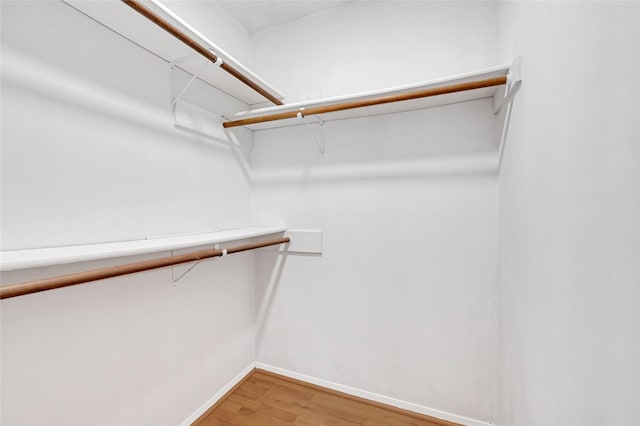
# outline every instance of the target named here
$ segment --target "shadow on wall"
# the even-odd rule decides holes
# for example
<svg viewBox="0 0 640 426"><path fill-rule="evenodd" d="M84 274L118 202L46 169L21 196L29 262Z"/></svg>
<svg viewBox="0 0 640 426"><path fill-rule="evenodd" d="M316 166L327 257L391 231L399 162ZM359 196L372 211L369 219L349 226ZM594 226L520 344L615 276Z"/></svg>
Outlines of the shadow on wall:
<svg viewBox="0 0 640 426"><path fill-rule="evenodd" d="M3 45L2 53L5 60L2 64L2 84L5 89L14 89L29 93L51 103L69 106L79 115L108 117L116 127L125 125L155 133L155 142L183 143L182 138L175 138L174 127L182 131L184 136L191 135L190 142L200 146L217 150L226 150L228 145L233 143L240 152L248 153L249 147L247 142L249 131L243 129L233 142L227 138L219 124L212 119L216 114L192 103L184 101L176 105L175 113L171 111L168 104L166 108L146 102L121 91L97 83L45 62L37 58ZM187 78L187 74L182 71L179 75L180 83ZM174 125L168 127L169 117L174 114ZM202 122L206 119L207 123L204 130ZM213 92L217 89L206 86Z"/></svg>
<svg viewBox="0 0 640 426"><path fill-rule="evenodd" d="M498 168L498 152L507 114L493 115L491 98L401 113L329 122L323 125L326 154L322 155L305 125L259 131L254 132L254 154L253 183L260 185L374 179L425 177L445 177L485 175L496 175ZM311 124L316 132L320 129L320 124Z"/></svg>
<svg viewBox="0 0 640 426"><path fill-rule="evenodd" d="M491 100L483 99L478 101L388 115L328 122L323 125L313 124L280 128L253 132L254 148L251 152L246 144L248 130L242 128L222 129L218 122L212 122L210 112L185 110L185 102L176 116L176 128L200 138L228 146L247 180L255 185L337 181L371 179L384 179L420 177L464 177L482 175L497 175L501 132L506 127L507 114L493 115ZM317 142L311 135L321 135L326 153L321 153Z"/></svg>
<svg viewBox="0 0 640 426"><path fill-rule="evenodd" d="M256 285L255 302L254 304L255 308L256 330L255 328L256 344L259 344L262 335L264 327L267 322L273 301L281 280L289 254L281 248L275 249L265 249L256 254L256 263L254 280ZM312 255L319 257L322 254Z"/></svg>

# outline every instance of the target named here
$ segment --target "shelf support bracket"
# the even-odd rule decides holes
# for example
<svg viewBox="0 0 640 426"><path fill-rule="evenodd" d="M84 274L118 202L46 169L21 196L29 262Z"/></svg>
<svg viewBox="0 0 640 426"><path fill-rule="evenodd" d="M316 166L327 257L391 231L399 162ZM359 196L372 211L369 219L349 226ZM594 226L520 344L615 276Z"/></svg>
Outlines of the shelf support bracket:
<svg viewBox="0 0 640 426"><path fill-rule="evenodd" d="M325 123L319 116L315 115L313 117L317 120L318 128L319 132L316 133L313 129L312 123L304 119L307 117L303 114L304 110L303 106L297 114L297 119L302 120L312 137L315 142L319 152L320 158L325 158L326 154L326 147L324 129L323 127Z"/></svg>
<svg viewBox="0 0 640 426"><path fill-rule="evenodd" d="M522 84L521 73L521 57L516 57L510 68L510 71L508 75L507 84L508 91L505 94L503 91L503 98L496 103L497 96L494 97L494 113L499 114L503 108L506 108L498 150L498 170L501 167L505 148L507 140L513 104L512 102L516 93L518 92Z"/></svg>
<svg viewBox="0 0 640 426"><path fill-rule="evenodd" d="M210 62L209 60L205 60L203 64L195 74L193 74L191 78L183 88L177 95L176 92L176 81L175 68L181 63L191 60L196 57L195 53L190 55L186 56L170 62L169 64L170 68L170 105L171 109L175 111L175 105L186 92ZM216 63L218 66L222 64L222 60L216 61Z"/></svg>
<svg viewBox="0 0 640 426"><path fill-rule="evenodd" d="M494 103L493 110L494 114L499 114L505 106L511 103L514 97L520 89L522 84L521 71L521 57L516 57L510 68L507 78L506 90L503 94L503 97L499 100L497 96L494 96Z"/></svg>
<svg viewBox="0 0 640 426"><path fill-rule="evenodd" d="M198 265L199 265L202 260L199 260L187 265L176 265L172 266L172 283L173 287L176 287L178 282L183 278L190 272ZM217 243L213 245L213 249L219 249L221 245ZM172 256L176 255L175 250L171 250ZM226 249L223 253L223 257L226 253Z"/></svg>
<svg viewBox="0 0 640 426"><path fill-rule="evenodd" d="M173 284L174 288L178 282L179 281L185 276L202 261L199 260L194 263L188 267L188 269L180 274L176 277L176 272L175 270L176 266L172 267L172 272Z"/></svg>

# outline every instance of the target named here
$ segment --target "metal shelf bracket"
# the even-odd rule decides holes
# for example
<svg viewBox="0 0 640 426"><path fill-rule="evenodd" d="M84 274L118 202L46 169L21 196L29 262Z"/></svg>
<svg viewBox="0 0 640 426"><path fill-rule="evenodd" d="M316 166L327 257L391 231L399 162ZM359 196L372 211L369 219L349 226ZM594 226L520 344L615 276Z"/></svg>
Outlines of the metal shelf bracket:
<svg viewBox="0 0 640 426"><path fill-rule="evenodd" d="M303 106L297 114L297 119L303 121L309 132L311 136L315 142L318 149L320 158L326 158L326 147L324 129L323 127L325 123L320 117L316 115L310 116L304 116L304 108ZM305 119L308 117L312 117L318 120L314 123ZM313 128L312 124L318 124L318 132L315 132Z"/></svg>
<svg viewBox="0 0 640 426"><path fill-rule="evenodd" d="M205 60L199 69L191 78L178 94L177 92L176 75L176 68L180 64L194 59L200 56L195 54L191 54L184 57L169 62L170 72L170 108L175 111L175 105L186 92L203 71L205 68L211 61ZM219 66L223 64L222 60L219 58L213 65Z"/></svg>
<svg viewBox="0 0 640 426"><path fill-rule="evenodd" d="M494 114L499 114L505 106L511 103L514 97L520 89L522 84L521 71L521 57L516 57L511 66L507 75L506 90L497 92L495 97L494 95L493 110ZM501 99L498 94L502 95Z"/></svg>
<svg viewBox="0 0 640 426"><path fill-rule="evenodd" d="M190 272L198 265L200 264L201 260L198 260L193 263L185 265L176 265L172 266L172 286L176 287L178 282L183 278ZM213 245L213 249L219 249L221 245L217 243ZM175 250L171 251L172 256L176 255ZM226 249L223 253L223 256L226 255Z"/></svg>
<svg viewBox="0 0 640 426"><path fill-rule="evenodd" d="M516 57L510 68L507 79L506 92L502 91L502 97L498 102L497 99L498 92L494 97L494 114L499 114L503 108L506 108L498 150L498 168L500 169L502 163L509 130L514 97L519 90L522 84L521 71L521 57Z"/></svg>

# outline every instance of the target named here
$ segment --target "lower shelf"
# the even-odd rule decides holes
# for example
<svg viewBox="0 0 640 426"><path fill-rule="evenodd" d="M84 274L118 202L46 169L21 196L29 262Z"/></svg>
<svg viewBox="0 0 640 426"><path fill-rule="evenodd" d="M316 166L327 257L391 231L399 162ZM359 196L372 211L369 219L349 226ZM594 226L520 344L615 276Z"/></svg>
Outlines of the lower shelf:
<svg viewBox="0 0 640 426"><path fill-rule="evenodd" d="M276 234L284 232L286 227L246 227L235 229L204 233L170 236L129 241L59 247L6 251L0 252L0 271L16 270L62 264L151 253L233 241Z"/></svg>

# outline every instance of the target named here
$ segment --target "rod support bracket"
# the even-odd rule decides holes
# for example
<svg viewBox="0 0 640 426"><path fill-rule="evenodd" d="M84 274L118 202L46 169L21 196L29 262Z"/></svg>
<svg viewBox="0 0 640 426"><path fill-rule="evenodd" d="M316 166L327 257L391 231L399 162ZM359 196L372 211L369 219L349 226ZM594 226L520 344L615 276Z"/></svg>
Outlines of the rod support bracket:
<svg viewBox="0 0 640 426"><path fill-rule="evenodd" d="M494 114L499 114L503 108L511 103L516 94L520 89L522 83L521 70L521 57L516 57L510 67L507 76L506 88L503 90L499 90L493 100L493 110ZM498 96L499 93L502 97Z"/></svg>
<svg viewBox="0 0 640 426"><path fill-rule="evenodd" d="M306 120L307 116L304 115L304 111L305 107L301 107L297 113L296 118L304 123L308 130L311 136L315 142L318 149L320 158L326 158L326 149L325 136L323 126L325 122L319 117L316 115L310 116L307 117L313 117L318 121L315 123L313 123ZM319 124L319 132L314 132L312 125L313 124Z"/></svg>
<svg viewBox="0 0 640 426"><path fill-rule="evenodd" d="M170 106L174 113L174 120L175 118L175 106L180 99L187 91L204 70L207 65L211 62L207 58L195 74L192 74L191 78L179 93L176 94L176 78L175 69L178 64L191 60L198 55L192 54L169 62L170 68ZM222 60L219 56L215 63L216 65L220 60L220 65L222 64ZM190 73L181 67L185 72Z"/></svg>
<svg viewBox="0 0 640 426"><path fill-rule="evenodd" d="M176 287L177 283L196 267L202 260L198 260L191 264L183 265L172 265L172 283L173 287ZM219 243L215 243L213 246L214 249L219 249L220 247ZM226 255L226 248L223 252L222 256ZM172 255L175 255L175 250L171 250Z"/></svg>
<svg viewBox="0 0 640 426"><path fill-rule="evenodd" d="M193 263L186 265L186 270L184 265L174 265L171 267L172 273L172 287L176 287L178 282L183 278L201 262L201 260L198 260ZM173 257L175 254L175 250L170 251Z"/></svg>

